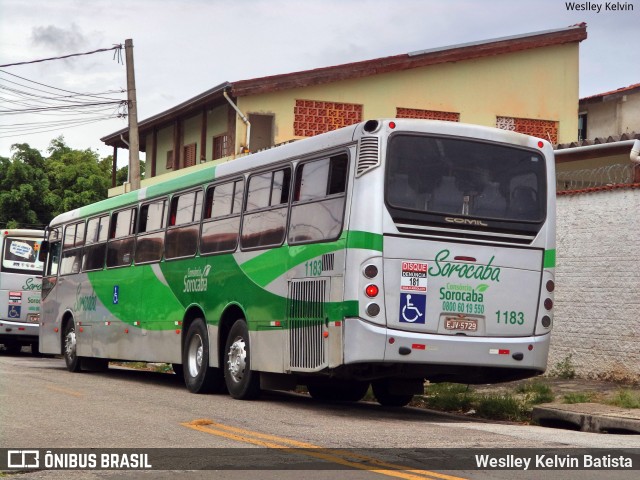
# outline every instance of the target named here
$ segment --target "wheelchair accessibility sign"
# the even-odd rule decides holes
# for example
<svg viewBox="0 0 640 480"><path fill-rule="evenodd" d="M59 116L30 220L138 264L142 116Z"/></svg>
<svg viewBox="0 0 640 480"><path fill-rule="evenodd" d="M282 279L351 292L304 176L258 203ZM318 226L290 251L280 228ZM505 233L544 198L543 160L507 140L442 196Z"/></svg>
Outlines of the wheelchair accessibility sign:
<svg viewBox="0 0 640 480"><path fill-rule="evenodd" d="M404 323L425 324L426 299L426 295L411 293L400 293L400 309L399 322Z"/></svg>

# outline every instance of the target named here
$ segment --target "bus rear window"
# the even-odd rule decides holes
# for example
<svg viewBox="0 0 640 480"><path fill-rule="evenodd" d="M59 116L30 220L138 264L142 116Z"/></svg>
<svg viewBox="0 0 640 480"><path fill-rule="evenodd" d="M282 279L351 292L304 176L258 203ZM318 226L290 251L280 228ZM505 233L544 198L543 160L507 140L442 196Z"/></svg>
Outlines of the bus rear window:
<svg viewBox="0 0 640 480"><path fill-rule="evenodd" d="M396 135L389 142L386 187L386 201L392 207L403 210L421 211L427 213L473 217L516 222L542 222L546 214L546 173L544 159L539 153L531 150L472 140L412 135Z"/></svg>
<svg viewBox="0 0 640 480"><path fill-rule="evenodd" d="M2 266L2 272L21 273L31 275L42 275L43 263L38 260L38 254L41 242L41 239L9 237L5 239L3 251Z"/></svg>

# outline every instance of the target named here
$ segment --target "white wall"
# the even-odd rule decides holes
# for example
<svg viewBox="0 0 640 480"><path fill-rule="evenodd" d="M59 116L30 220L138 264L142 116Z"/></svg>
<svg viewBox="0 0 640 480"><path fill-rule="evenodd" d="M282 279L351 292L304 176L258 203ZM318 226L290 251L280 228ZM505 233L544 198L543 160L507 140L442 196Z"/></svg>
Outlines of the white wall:
<svg viewBox="0 0 640 480"><path fill-rule="evenodd" d="M571 355L571 363L579 377L640 381L640 190L624 189L558 197L557 208L558 221L555 314L548 371Z"/></svg>

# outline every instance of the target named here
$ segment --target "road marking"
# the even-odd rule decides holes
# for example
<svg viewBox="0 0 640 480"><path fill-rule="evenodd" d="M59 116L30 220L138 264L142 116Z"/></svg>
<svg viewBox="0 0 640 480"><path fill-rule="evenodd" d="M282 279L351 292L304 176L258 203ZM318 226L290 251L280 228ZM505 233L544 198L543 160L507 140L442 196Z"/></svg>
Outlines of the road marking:
<svg viewBox="0 0 640 480"><path fill-rule="evenodd" d="M283 450L289 453L309 456L356 469L365 470L389 476L410 480L438 479L445 480L466 480L462 478L425 470L417 470L401 465L386 462L376 458L340 450L324 448L320 446L283 437L262 433L228 425L218 423L208 419L200 419L181 424L181 425L198 431L262 447Z"/></svg>
<svg viewBox="0 0 640 480"><path fill-rule="evenodd" d="M83 393L54 386L47 385L46 388L50 390L79 398L84 397Z"/></svg>

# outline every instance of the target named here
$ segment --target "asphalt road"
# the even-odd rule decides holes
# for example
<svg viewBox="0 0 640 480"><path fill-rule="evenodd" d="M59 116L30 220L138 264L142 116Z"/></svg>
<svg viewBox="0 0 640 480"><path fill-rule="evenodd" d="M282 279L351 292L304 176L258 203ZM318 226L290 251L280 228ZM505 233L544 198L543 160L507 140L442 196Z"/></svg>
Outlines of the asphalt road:
<svg viewBox="0 0 640 480"><path fill-rule="evenodd" d="M177 449L199 455L192 449L215 448L234 468L227 470L189 472L190 478L269 478L298 479L332 478L367 479L384 476L409 479L439 478L449 480L460 478L559 478L558 471L478 470L397 470L395 466L411 464L414 449L479 448L501 448L506 453L519 448L640 448L640 436L594 434L504 423L479 421L413 408L392 409L365 402L350 404L320 404L303 394L266 391L258 401L237 401L225 395L191 395L176 375L111 367L106 373L69 373L60 358L39 358L24 353L19 356L0 355L0 449L92 449L99 454L102 449L116 448L134 452L149 448ZM163 471L105 471L79 472L43 470L9 477L54 479L71 478L175 478L175 473ZM298 467L304 470L246 472L254 462ZM605 471L562 471L561 478L602 478ZM637 471L606 471L607 479L636 478ZM366 470L362 465L376 461L383 471ZM175 450L161 450L165 461L176 455ZM301 448L301 453L282 452L285 447Z"/></svg>

